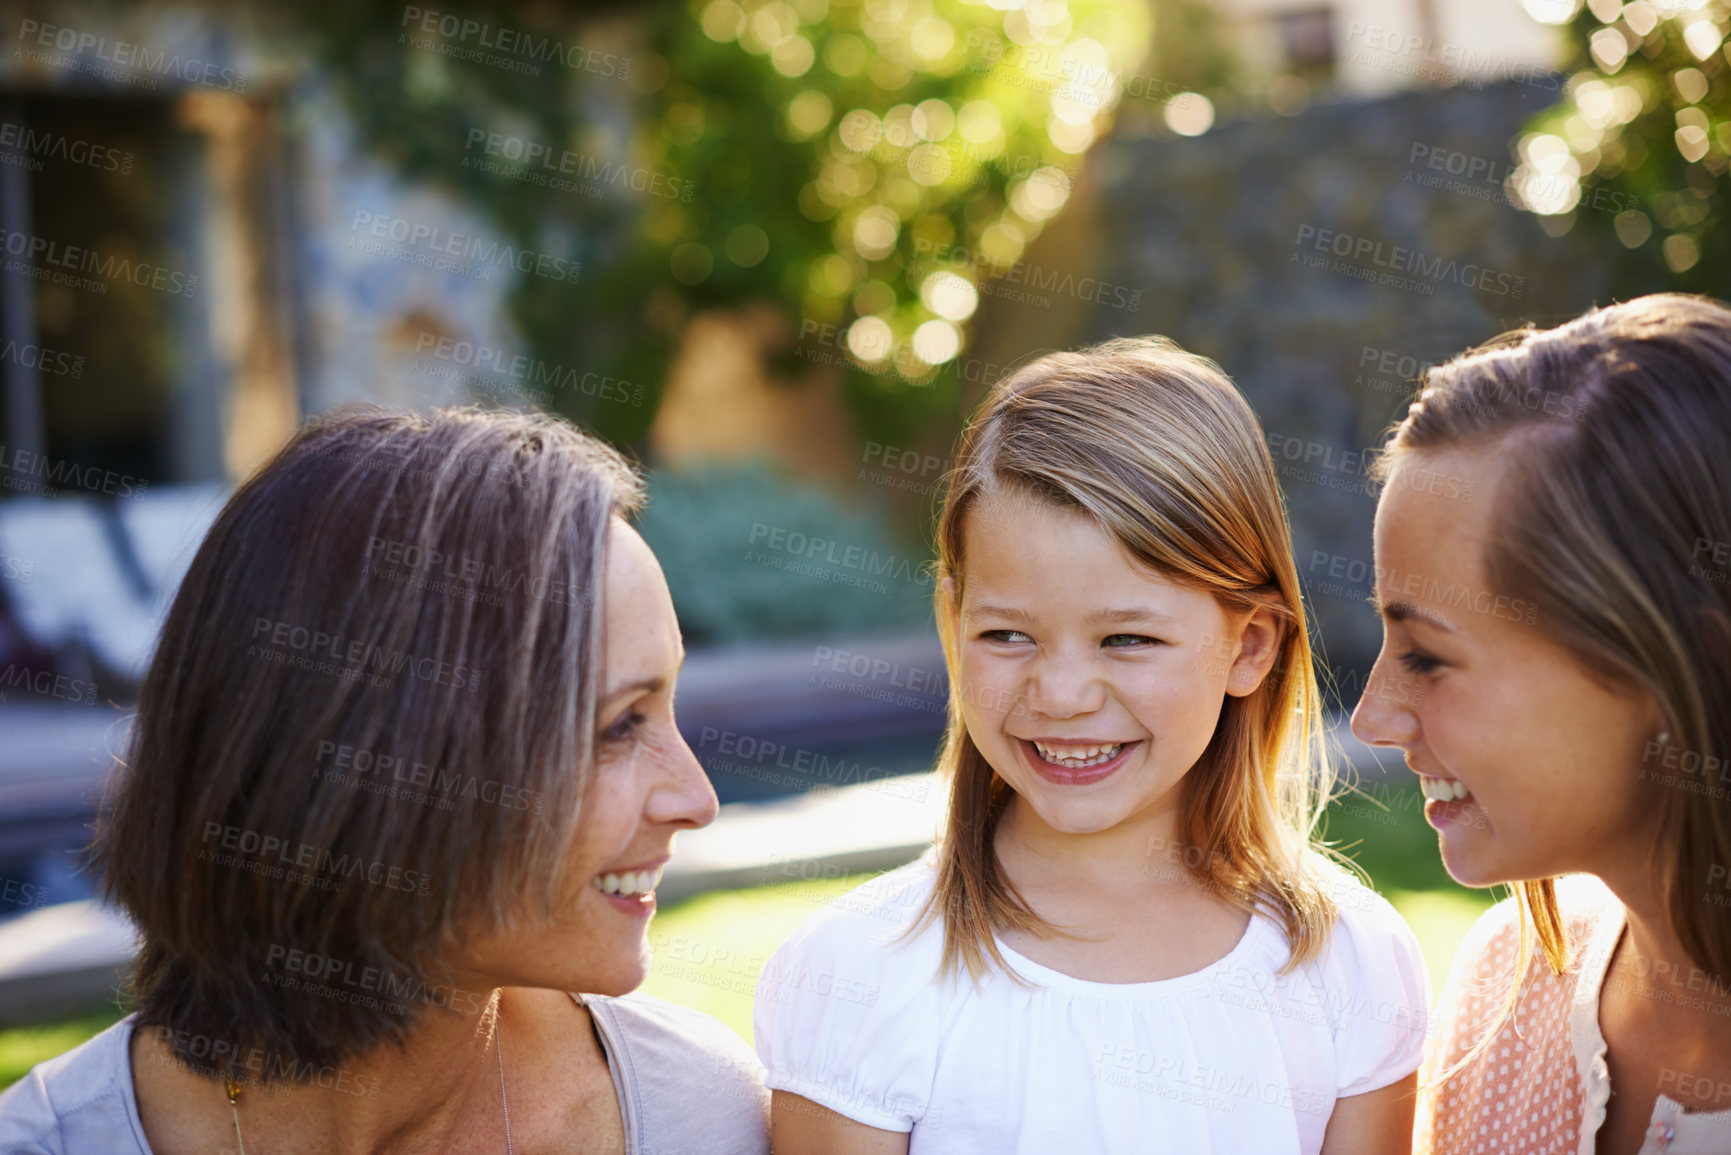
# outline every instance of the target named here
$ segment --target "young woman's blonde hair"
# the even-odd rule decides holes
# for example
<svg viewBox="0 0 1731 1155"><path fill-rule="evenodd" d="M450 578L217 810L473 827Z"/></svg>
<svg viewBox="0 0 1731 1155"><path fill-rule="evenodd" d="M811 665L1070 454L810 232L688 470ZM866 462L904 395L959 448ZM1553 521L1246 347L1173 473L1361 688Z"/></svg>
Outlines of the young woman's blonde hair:
<svg viewBox="0 0 1731 1155"><path fill-rule="evenodd" d="M1263 685L1245 697L1226 697L1218 727L1204 754L1184 778L1179 834L1185 866L1200 884L1245 910L1263 910L1283 925L1290 947L1289 968L1311 958L1324 942L1335 915L1330 876L1309 838L1334 783L1296 567L1276 473L1256 416L1217 365L1159 338L1119 340L1034 361L994 385L963 435L937 525L938 575L953 582L953 595L937 582L936 611L954 689L940 767L951 779L950 816L938 849L936 886L910 933L939 919L944 931L942 972L982 978L991 963L1010 974L994 932L1007 927L1042 935L1058 933L1029 907L998 867L993 834L1013 791L982 756L964 725L953 622L967 578L963 528L980 499L996 495L1027 496L1087 515L1139 562L1164 576L1212 593L1228 611L1268 609L1282 628L1277 657Z"/></svg>
<svg viewBox="0 0 1731 1155"><path fill-rule="evenodd" d="M1731 590L1731 366L1731 309L1705 298L1659 293L1591 312L1552 330L1511 332L1426 373L1423 387L1379 457L1375 473L1385 481L1408 456L1482 446L1512 464L1499 489L1495 522L1483 562L1486 579L1497 590L1538 604L1537 626L1605 680L1648 696L1658 705L1669 738L1649 743L1641 776L1658 792L1664 833L1652 858L1673 927L1696 966L1731 985L1731 921L1713 899L1714 868L1731 862ZM1522 914L1515 976L1499 1025L1512 1012L1535 940L1553 974L1567 967L1569 945L1552 878L1519 882L1515 890Z"/></svg>

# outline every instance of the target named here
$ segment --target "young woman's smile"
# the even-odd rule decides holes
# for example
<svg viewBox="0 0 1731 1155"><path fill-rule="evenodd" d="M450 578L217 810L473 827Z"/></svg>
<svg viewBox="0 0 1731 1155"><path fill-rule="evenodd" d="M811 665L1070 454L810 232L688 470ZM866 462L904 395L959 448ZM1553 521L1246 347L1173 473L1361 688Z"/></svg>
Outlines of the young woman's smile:
<svg viewBox="0 0 1731 1155"><path fill-rule="evenodd" d="M1370 744L1397 747L1420 780L1427 822L1437 830L1444 864L1460 883L1476 886L1602 868L1613 857L1636 863L1651 845L1655 797L1630 771L1659 725L1651 703L1596 676L1540 629L1535 615L1493 588L1482 561L1491 538L1507 456L1494 453L1455 451L1428 456L1423 467L1472 485L1475 501L1456 500L1392 479L1379 503L1375 527L1378 592L1386 636L1370 679L1417 678L1425 690L1408 703L1367 691L1353 714L1353 731Z"/></svg>

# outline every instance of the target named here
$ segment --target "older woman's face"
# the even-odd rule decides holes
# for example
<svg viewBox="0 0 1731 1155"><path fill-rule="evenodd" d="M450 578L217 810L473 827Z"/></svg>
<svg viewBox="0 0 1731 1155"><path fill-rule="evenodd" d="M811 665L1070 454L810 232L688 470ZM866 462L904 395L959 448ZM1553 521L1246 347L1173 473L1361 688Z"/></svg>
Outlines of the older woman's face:
<svg viewBox="0 0 1731 1155"><path fill-rule="evenodd" d="M670 856L673 833L707 825L717 813L717 799L703 770L675 726L672 705L683 649L669 592L659 564L638 533L616 518L609 531L604 586L603 683L596 722L597 752L570 864L574 885L555 923L505 936L491 943L477 964L496 984L550 987L607 995L623 994L642 984L651 959L645 931L656 908L653 887Z"/></svg>
<svg viewBox="0 0 1731 1155"><path fill-rule="evenodd" d="M1640 781L1642 751L1660 727L1652 703L1594 678L1572 653L1550 640L1542 628L1545 606L1530 606L1489 585L1482 561L1497 505L1504 458L1492 450L1413 454L1399 462L1379 503L1375 524L1376 596L1383 618L1384 641L1351 727L1365 742L1399 748L1426 788L1425 818L1437 830L1443 862L1456 880L1475 887L1584 871L1606 876L1639 869L1652 845L1658 791ZM1381 692L1397 683L1409 688L1397 694Z"/></svg>

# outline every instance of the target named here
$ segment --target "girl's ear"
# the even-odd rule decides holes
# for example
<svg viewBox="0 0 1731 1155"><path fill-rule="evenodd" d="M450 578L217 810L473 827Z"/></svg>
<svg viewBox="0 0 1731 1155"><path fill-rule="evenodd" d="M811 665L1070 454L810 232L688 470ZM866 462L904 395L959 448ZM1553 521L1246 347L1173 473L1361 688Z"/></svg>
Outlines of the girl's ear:
<svg viewBox="0 0 1731 1155"><path fill-rule="evenodd" d="M1243 698L1254 692L1267 676L1278 654L1284 633L1282 624L1269 609L1258 607L1252 611L1244 621L1239 636L1238 653L1228 671L1226 693Z"/></svg>

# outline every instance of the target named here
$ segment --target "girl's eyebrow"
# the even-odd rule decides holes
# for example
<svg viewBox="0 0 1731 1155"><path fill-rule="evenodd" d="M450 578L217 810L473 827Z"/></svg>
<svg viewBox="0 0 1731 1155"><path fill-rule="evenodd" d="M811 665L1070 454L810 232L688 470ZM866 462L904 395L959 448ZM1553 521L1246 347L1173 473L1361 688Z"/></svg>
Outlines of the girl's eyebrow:
<svg viewBox="0 0 1731 1155"><path fill-rule="evenodd" d="M1089 615L1089 622L1110 623L1149 622L1169 623L1174 620L1171 615L1146 607L1131 607L1119 609L1102 610Z"/></svg>
<svg viewBox="0 0 1731 1155"><path fill-rule="evenodd" d="M1021 609L990 604L980 604L968 607L966 613L971 617L989 617L1013 620L1026 623L1033 620L1032 615Z"/></svg>
<svg viewBox="0 0 1731 1155"><path fill-rule="evenodd" d="M1097 623L1157 622L1168 623L1174 620L1170 615L1145 607L1129 607L1125 608L1100 610L1089 615L1087 621ZM1026 623L1033 620L1032 615L1021 609L991 604L980 604L969 608L968 613L970 617L989 617L1007 619Z"/></svg>

